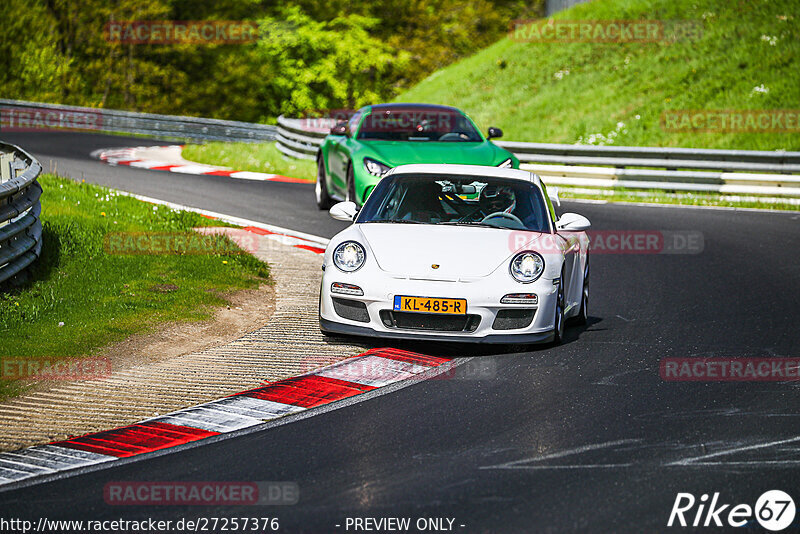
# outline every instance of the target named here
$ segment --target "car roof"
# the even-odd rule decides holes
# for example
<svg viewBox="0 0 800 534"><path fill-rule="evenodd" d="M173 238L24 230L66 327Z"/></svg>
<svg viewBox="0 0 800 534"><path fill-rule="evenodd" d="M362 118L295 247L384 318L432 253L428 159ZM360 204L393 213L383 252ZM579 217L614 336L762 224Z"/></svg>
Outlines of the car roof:
<svg viewBox="0 0 800 534"><path fill-rule="evenodd" d="M377 104L366 106L362 109L374 112L389 111L400 109L406 110L409 109L422 109L430 111L435 110L450 111L462 114L463 112L457 108L444 105L420 103L387 103L383 104Z"/></svg>
<svg viewBox="0 0 800 534"><path fill-rule="evenodd" d="M532 182L541 187L539 177L531 172L519 169L504 168L489 166L454 164L410 164L406 165L402 165L392 168L386 176L402 174L449 174L466 176L507 178Z"/></svg>

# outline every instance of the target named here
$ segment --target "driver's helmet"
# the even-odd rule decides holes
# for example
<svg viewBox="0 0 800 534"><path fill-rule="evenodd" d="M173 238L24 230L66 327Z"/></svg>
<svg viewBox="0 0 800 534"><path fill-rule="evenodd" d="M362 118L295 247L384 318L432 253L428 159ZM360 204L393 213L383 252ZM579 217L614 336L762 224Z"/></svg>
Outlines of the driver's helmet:
<svg viewBox="0 0 800 534"><path fill-rule="evenodd" d="M507 186L486 185L482 190L480 196L480 205L483 212L488 215L488 214L500 212L510 213L516 208L516 196L512 188Z"/></svg>

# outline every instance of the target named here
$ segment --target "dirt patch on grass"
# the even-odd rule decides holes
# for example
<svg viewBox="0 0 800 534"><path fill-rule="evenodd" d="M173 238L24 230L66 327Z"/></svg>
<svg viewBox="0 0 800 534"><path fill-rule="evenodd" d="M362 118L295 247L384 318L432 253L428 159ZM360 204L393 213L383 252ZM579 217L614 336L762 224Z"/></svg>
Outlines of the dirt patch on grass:
<svg viewBox="0 0 800 534"><path fill-rule="evenodd" d="M274 285L264 283L259 289L238 291L223 296L230 304L215 310L211 319L203 322L191 322L169 323L158 326L154 332L132 336L124 341L106 347L97 356L111 359L113 369L122 369L170 358L225 344L265 325L274 313L276 301Z"/></svg>
<svg viewBox="0 0 800 534"><path fill-rule="evenodd" d="M199 322L171 322L159 324L148 332L131 336L123 341L106 346L90 357L95 358L108 359L114 372L132 367L143 366L156 362L226 344L267 324L275 311L276 301L274 284L265 283L255 290L243 290L220 295L229 304L213 309L212 319ZM36 380L25 385L25 392L44 391L54 386L65 386L69 381ZM153 286L152 291L172 291L171 284Z"/></svg>

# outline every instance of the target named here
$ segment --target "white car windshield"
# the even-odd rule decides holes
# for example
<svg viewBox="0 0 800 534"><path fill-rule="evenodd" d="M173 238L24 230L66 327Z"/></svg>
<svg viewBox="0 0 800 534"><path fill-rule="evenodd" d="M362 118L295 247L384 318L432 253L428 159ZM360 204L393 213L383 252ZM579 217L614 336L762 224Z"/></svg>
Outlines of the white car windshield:
<svg viewBox="0 0 800 534"><path fill-rule="evenodd" d="M520 180L488 177L422 174L404 174L386 177L378 184L361 211L356 223L393 223L478 226L544 232L550 232L546 205L539 189L532 183Z"/></svg>

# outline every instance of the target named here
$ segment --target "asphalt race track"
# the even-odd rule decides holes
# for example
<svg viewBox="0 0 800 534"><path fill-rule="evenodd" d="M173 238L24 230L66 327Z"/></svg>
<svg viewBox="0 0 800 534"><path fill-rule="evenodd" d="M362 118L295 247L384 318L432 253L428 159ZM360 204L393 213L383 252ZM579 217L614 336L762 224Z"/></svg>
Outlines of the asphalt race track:
<svg viewBox="0 0 800 534"><path fill-rule="evenodd" d="M347 517L453 517L455 532L664 531L677 492L720 494L720 502L753 505L764 490L781 489L795 495L800 474L800 382L667 382L659 376L659 362L665 357L799 357L800 331L796 323L800 288L800 214L566 203L561 210L583 213L597 230L701 231L705 246L700 254L592 254L590 326L568 330L567 341L559 347L484 349L422 345L402 346L419 352L476 357L452 378L425 381L395 392L287 424L211 444L12 491L0 492L0 509L5 517L82 519L236 517L279 517L282 532L344 532ZM329 237L343 227L314 206L312 185L238 180L112 167L88 159L89 152L100 147L150 145L141 139L82 134L4 134L38 157L47 171L52 159L62 174L111 187ZM107 481L295 481L300 487L300 502L293 506L218 508L193 506L134 507L108 506L102 496Z"/></svg>
<svg viewBox="0 0 800 534"><path fill-rule="evenodd" d="M0 133L5 141L17 144L35 156L41 163L45 172L52 172L77 179L163 200L276 225L320 236L329 237L348 226L317 210L311 185L277 182L260 182L219 177L139 170L123 166L113 167L88 157L92 151L103 148L165 145L169 142L117 136L68 132L19 132L15 133Z"/></svg>

